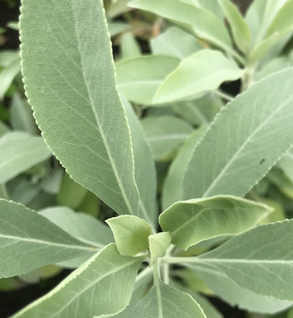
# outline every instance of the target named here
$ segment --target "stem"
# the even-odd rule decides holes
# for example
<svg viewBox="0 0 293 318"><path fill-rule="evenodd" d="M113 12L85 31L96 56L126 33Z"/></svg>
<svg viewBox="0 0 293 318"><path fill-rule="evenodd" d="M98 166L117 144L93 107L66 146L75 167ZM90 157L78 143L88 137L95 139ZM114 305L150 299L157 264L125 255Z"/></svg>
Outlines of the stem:
<svg viewBox="0 0 293 318"><path fill-rule="evenodd" d="M169 264L165 262L163 264L163 280L165 284L169 285L170 281L170 271ZM170 246L166 252L166 257L170 257L172 252L174 248L174 247L175 246L171 245Z"/></svg>
<svg viewBox="0 0 293 318"><path fill-rule="evenodd" d="M204 261L202 261L197 257L166 257L162 259L162 261L167 263L170 264L194 263L204 263Z"/></svg>
<svg viewBox="0 0 293 318"><path fill-rule="evenodd" d="M135 281L136 283L143 279L144 277L148 275L152 272L152 268L148 267L147 267L138 274Z"/></svg>
<svg viewBox="0 0 293 318"><path fill-rule="evenodd" d="M247 90L253 83L253 77L255 70L255 68L251 66L249 67L247 67L244 75L242 79L241 93Z"/></svg>
<svg viewBox="0 0 293 318"><path fill-rule="evenodd" d="M160 263L158 259L153 263L152 267L153 271L154 283L156 285L158 285L160 280Z"/></svg>
<svg viewBox="0 0 293 318"><path fill-rule="evenodd" d="M220 90L216 90L212 92L214 93L214 94L222 98L223 99L227 100L229 102L233 101L235 97L233 97L233 96L226 93Z"/></svg>
<svg viewBox="0 0 293 318"><path fill-rule="evenodd" d="M6 188L5 184L0 184L0 198L2 198L8 200L10 199L8 194Z"/></svg>

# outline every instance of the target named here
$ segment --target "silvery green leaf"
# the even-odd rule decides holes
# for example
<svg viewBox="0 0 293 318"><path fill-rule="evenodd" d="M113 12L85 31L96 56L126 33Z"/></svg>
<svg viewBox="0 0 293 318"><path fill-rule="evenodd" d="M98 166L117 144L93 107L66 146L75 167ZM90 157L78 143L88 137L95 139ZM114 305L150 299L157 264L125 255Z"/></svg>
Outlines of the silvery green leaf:
<svg viewBox="0 0 293 318"><path fill-rule="evenodd" d="M213 196L220 194L226 194L242 196L248 192L268 171L291 146L291 140L293 140L293 132L291 128L293 113L293 94L291 89L293 74L293 69L291 68L270 76L252 86L244 93L238 96L219 113L202 140L195 149L186 171L183 183L184 192L184 199L188 199ZM201 180L199 183L194 180Z"/></svg>
<svg viewBox="0 0 293 318"><path fill-rule="evenodd" d="M11 317L16 318L37 318L41 317L46 318L62 318L66 317L77 318L109 317L120 312L127 306L130 301L137 272L142 260L141 256L137 258L121 256L118 252L115 244L110 244L90 259L71 274L49 293L31 304L16 314ZM110 291L105 294L105 290Z"/></svg>
<svg viewBox="0 0 293 318"><path fill-rule="evenodd" d="M1 71L0 76L0 100L2 100L3 99L6 92L10 86L15 77L20 71L21 68L20 63L20 59L18 58L14 60L5 68L5 69Z"/></svg>
<svg viewBox="0 0 293 318"><path fill-rule="evenodd" d="M120 214L136 214L138 210L138 193L134 178L134 167L129 128L124 110L117 92L111 48L111 44L106 22L102 1L90 0L83 0L79 1L65 0L60 2L50 1L40 5L39 0L24 0L22 5L20 21L21 31L21 49L23 73L26 93L34 111L34 115L46 142L54 154L66 169L69 175L77 182L94 193Z"/></svg>
<svg viewBox="0 0 293 318"><path fill-rule="evenodd" d="M26 273L39 267L50 264L81 256L92 255L95 253L95 248L75 238L36 212L27 208L20 204L10 201L0 199L0 216L1 220L0 227L0 247L1 251L0 268L0 277L8 277Z"/></svg>

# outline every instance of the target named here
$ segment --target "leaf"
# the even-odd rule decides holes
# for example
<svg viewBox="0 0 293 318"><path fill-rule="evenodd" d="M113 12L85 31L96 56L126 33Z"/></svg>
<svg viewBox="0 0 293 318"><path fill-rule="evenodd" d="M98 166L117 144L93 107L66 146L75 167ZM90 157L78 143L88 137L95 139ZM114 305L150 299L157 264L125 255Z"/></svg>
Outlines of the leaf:
<svg viewBox="0 0 293 318"><path fill-rule="evenodd" d="M293 285L290 273L293 268L293 255L292 251L293 231L293 220L285 220L285 221L261 225L254 229L233 238L219 247L209 252L198 257L198 263L203 264L211 265L216 269L224 273L241 287L261 295L273 297L282 300L288 300L292 301Z"/></svg>
<svg viewBox="0 0 293 318"><path fill-rule="evenodd" d="M292 182L293 184L293 151L291 150L289 150L281 159L278 163L278 165L290 179Z"/></svg>
<svg viewBox="0 0 293 318"><path fill-rule="evenodd" d="M223 15L220 8L218 3L216 2L218 1L202 0L179 0L179 1L194 5L202 9L208 10L218 17L218 18L223 19Z"/></svg>
<svg viewBox="0 0 293 318"><path fill-rule="evenodd" d="M131 301L127 307L120 313L117 315L111 317L115 318L129 318L129 316L137 304L145 294L147 289L150 284L152 280L152 272L150 268L151 267L148 267L140 272L136 278L134 289L132 295Z"/></svg>
<svg viewBox="0 0 293 318"><path fill-rule="evenodd" d="M162 232L152 235L150 235L148 239L149 241L149 246L151 257L151 261L152 263L157 259L161 257L165 256L166 253L168 248L170 247L172 238L169 232Z"/></svg>
<svg viewBox="0 0 293 318"><path fill-rule="evenodd" d="M266 34L266 37L269 37L273 35L273 34L280 33L288 32L293 30L293 24L290 13L292 12L293 8L293 2L292 0L288 0L280 9L276 15Z"/></svg>
<svg viewBox="0 0 293 318"><path fill-rule="evenodd" d="M17 93L13 95L11 106L10 108L11 122L12 127L14 130L23 131L33 135L38 133L37 130L32 114L32 111L28 103L20 98L19 93L18 95Z"/></svg>
<svg viewBox="0 0 293 318"><path fill-rule="evenodd" d="M95 249L88 245L76 239L52 223L42 216L20 204L10 201L0 199L0 248L1 252L0 267L0 277L9 277L23 274L39 267L80 256L93 254Z"/></svg>
<svg viewBox="0 0 293 318"><path fill-rule="evenodd" d="M15 77L20 71L21 68L20 63L20 59L18 58L14 60L0 73L0 100L2 100L3 99L6 92L10 86Z"/></svg>
<svg viewBox="0 0 293 318"><path fill-rule="evenodd" d="M1 155L0 166L0 183L4 183L10 180L22 172L44 161L50 157L51 153L47 146L43 141L42 137L32 137L26 133L16 132L12 132L4 135L0 140L0 151Z"/></svg>
<svg viewBox="0 0 293 318"><path fill-rule="evenodd" d="M179 63L179 59L169 56L152 55L150 56L142 56L121 61L116 64L117 79L119 92L129 100L140 104L147 105L152 103L153 97L158 88L167 75L177 67Z"/></svg>
<svg viewBox="0 0 293 318"><path fill-rule="evenodd" d="M291 146L291 140L293 140L293 132L291 128L293 113L293 96L291 88L293 75L293 69L288 69L278 73L274 74L250 87L245 93L239 95L220 112L201 141L196 148L186 170L183 183L184 193L184 199L207 197L222 194L241 196L245 194L256 184ZM201 180L201 182L194 182L194 180Z"/></svg>
<svg viewBox="0 0 293 318"><path fill-rule="evenodd" d="M245 21L242 17L240 13L234 4L228 0L218 0L218 2L223 12L229 23L234 40L237 46L243 53L247 53L249 51L251 43L251 38L250 31Z"/></svg>
<svg viewBox="0 0 293 318"><path fill-rule="evenodd" d="M218 311L216 309L206 298L195 292L185 287L181 284L172 280L172 285L178 289L186 293L190 294L200 306L201 307L208 318L223 318L222 314Z"/></svg>
<svg viewBox="0 0 293 318"><path fill-rule="evenodd" d="M121 0L117 1L113 1L110 6L108 10L106 10L107 15L111 18L113 18L124 13L125 12L129 11L129 9L127 5L130 0Z"/></svg>
<svg viewBox="0 0 293 318"><path fill-rule="evenodd" d="M183 190L182 185L185 171L186 167L195 147L205 133L207 128L208 127L204 126L203 127L193 132L191 136L187 139L175 158L172 162L165 180L163 188L162 201L163 210L165 210L175 202L183 200Z"/></svg>
<svg viewBox="0 0 293 318"><path fill-rule="evenodd" d="M128 256L132 256L149 249L148 238L151 234L151 227L143 220L135 216L128 216L126 215L108 219L107 218L106 222L110 227L114 235L115 240L118 249L121 255Z"/></svg>
<svg viewBox="0 0 293 318"><path fill-rule="evenodd" d="M60 2L50 1L41 6L38 0L24 0L20 19L21 31L23 71L26 93L34 110L34 115L46 141L54 154L66 169L69 175L77 182L94 193L118 213L125 214L136 214L138 209L138 193L134 179L134 167L129 128L127 122L124 109L120 101L116 88L110 41L101 1L91 0L72 1L68 0ZM36 44L39 49L35 50Z"/></svg>
<svg viewBox="0 0 293 318"><path fill-rule="evenodd" d="M129 3L129 6L139 9L150 11L158 15L174 21L179 22L186 26L190 27L196 36L226 50L231 51L231 41L223 22L210 12L204 9L175 0L163 0L159 1L155 0L137 0Z"/></svg>
<svg viewBox="0 0 293 318"><path fill-rule="evenodd" d="M191 97L202 92L215 90L225 81L239 79L243 74L243 70L239 69L234 62L232 62L225 57L221 52L213 50L202 50L183 60L175 70L171 73L168 76L160 86L157 91L154 97L153 103L164 103L189 97Z"/></svg>
<svg viewBox="0 0 293 318"><path fill-rule="evenodd" d="M269 297L259 295L241 287L223 273L214 269L214 268L205 264L204 266L188 266L193 269L200 277L206 281L209 286L215 293L219 297L233 307L237 305L240 309L247 310L254 312L272 314L279 312L288 308L292 306L292 302L282 301Z"/></svg>
<svg viewBox="0 0 293 318"><path fill-rule="evenodd" d="M148 143L140 122L134 113L130 104L123 98L122 101L125 108L131 133L135 166L135 179L140 194L139 207L139 216L147 221L152 226L154 234L156 231L158 214L157 213L156 190L156 174L155 165L150 146Z"/></svg>
<svg viewBox="0 0 293 318"><path fill-rule="evenodd" d="M0 121L0 137L1 137L7 133L10 132L10 129L6 123L1 120Z"/></svg>
<svg viewBox="0 0 293 318"><path fill-rule="evenodd" d="M155 160L163 160L168 158L173 152L177 150L184 141L189 137L193 130L191 126L182 120L178 118L169 116L161 116L159 117L148 117L142 120L141 123L145 133L148 141L152 149Z"/></svg>
<svg viewBox="0 0 293 318"><path fill-rule="evenodd" d="M40 183L42 190L50 194L57 194L59 193L62 180L63 176L64 173L62 168L58 169L57 169L50 174L44 178L42 180Z"/></svg>
<svg viewBox="0 0 293 318"><path fill-rule="evenodd" d="M257 223L272 211L268 206L239 198L227 196L219 196L207 199L199 199L177 202L161 214L159 218L159 222L163 230L171 232L172 238L172 243L186 250L187 248L204 240L224 235L236 235L254 227Z"/></svg>
<svg viewBox="0 0 293 318"><path fill-rule="evenodd" d="M85 318L100 317L108 317L122 311L130 301L137 271L142 261L142 258L136 258L120 256L114 244L110 244L89 260L65 279L54 289L49 293L31 304L12 317L15 318L35 318L39 317L48 318L62 318L67 317L76 318L81 317ZM105 290L110 291L105 294Z"/></svg>
<svg viewBox="0 0 293 318"><path fill-rule="evenodd" d="M97 219L94 218L89 215L82 213L78 213L73 211L66 207L51 207L39 211L39 214L45 217L71 235L79 240L84 242L88 244L102 249L106 245L114 241L112 233L109 227Z"/></svg>
<svg viewBox="0 0 293 318"><path fill-rule="evenodd" d="M62 205L66 206L72 209L76 209L81 204L85 197L87 193L87 191L84 187L77 183L72 179L70 177L67 173L64 173L63 176L61 183L59 192L57 196L58 202Z"/></svg>
<svg viewBox="0 0 293 318"><path fill-rule="evenodd" d="M159 35L158 37L151 39L150 43L151 49L153 54L159 55L160 54L164 55L168 55L176 57L182 60L200 50L203 48L201 44L194 37L188 33L178 28L174 27L170 27L167 31Z"/></svg>
<svg viewBox="0 0 293 318"><path fill-rule="evenodd" d="M121 43L121 51L122 57L123 59L135 57L140 56L141 54L139 45L131 33L125 33L122 38Z"/></svg>
<svg viewBox="0 0 293 318"><path fill-rule="evenodd" d="M129 24L121 22L110 22L108 25L110 36L111 34L111 37L115 36L121 33L130 29L131 29L131 26Z"/></svg>
<svg viewBox="0 0 293 318"><path fill-rule="evenodd" d="M164 318L162 317L171 318L188 318L193 317L200 318L204 318L206 317L201 308L191 296L165 284L160 282L155 286L151 290L137 305L133 313L128 318Z"/></svg>
<svg viewBox="0 0 293 318"><path fill-rule="evenodd" d="M0 66L4 68L5 68L11 64L14 61L18 59L19 59L19 52L14 50L1 50L0 55Z"/></svg>

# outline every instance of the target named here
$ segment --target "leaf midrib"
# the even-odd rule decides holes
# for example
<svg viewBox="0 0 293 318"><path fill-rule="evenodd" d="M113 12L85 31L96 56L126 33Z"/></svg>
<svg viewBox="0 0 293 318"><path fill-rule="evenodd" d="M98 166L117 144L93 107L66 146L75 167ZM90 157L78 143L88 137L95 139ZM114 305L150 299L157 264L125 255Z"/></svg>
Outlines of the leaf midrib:
<svg viewBox="0 0 293 318"><path fill-rule="evenodd" d="M293 99L293 96L290 96L287 100L280 105L275 111L273 111L271 115L267 117L267 119L260 125L255 129L253 133L249 135L242 145L235 153L218 175L218 176L212 183L202 196L202 198L206 198L220 179L225 173L232 164L234 161L246 146L252 139L271 119L273 117L284 107Z"/></svg>
<svg viewBox="0 0 293 318"><path fill-rule="evenodd" d="M72 6L72 1L70 1L72 11L74 30L75 35L77 42L77 47L80 59L81 65L81 73L82 75L89 100L91 108L95 117L98 128L106 149L108 156L110 162L115 176L119 187L121 191L122 195L130 214L133 215L135 214L133 210L125 192L125 190L121 180L115 163L112 157L112 156L106 137L99 120L98 115L95 110L91 95L89 89L85 74L84 73L84 62L83 62L81 46L80 39L78 35L76 21L77 20L75 14L74 8Z"/></svg>

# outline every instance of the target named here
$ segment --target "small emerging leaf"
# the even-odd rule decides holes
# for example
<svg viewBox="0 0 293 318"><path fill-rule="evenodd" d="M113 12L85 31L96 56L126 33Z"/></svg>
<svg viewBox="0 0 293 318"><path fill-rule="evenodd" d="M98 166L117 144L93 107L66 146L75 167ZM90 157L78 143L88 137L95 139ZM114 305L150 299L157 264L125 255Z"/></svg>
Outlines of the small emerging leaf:
<svg viewBox="0 0 293 318"><path fill-rule="evenodd" d="M158 258L165 256L166 252L169 247L171 243L172 238L169 232L163 232L152 235L150 235L148 239L149 239L149 246L151 257L151 261L152 263Z"/></svg>
<svg viewBox="0 0 293 318"><path fill-rule="evenodd" d="M132 256L138 253L149 249L148 238L151 234L151 227L143 220L135 216L129 216L125 215L109 219L106 222L110 227L113 232L117 247L121 255L128 256Z"/></svg>

